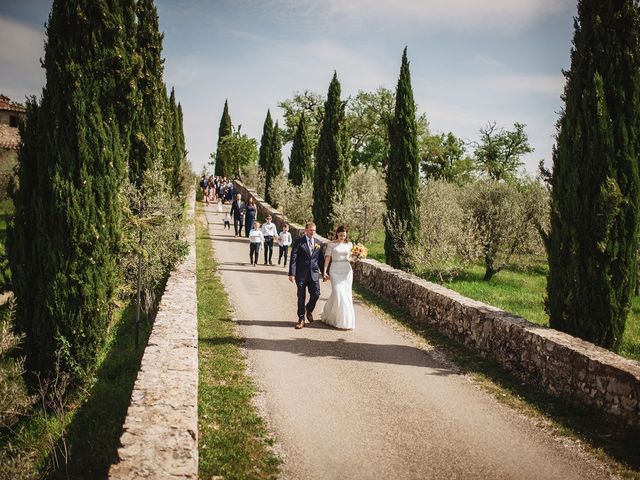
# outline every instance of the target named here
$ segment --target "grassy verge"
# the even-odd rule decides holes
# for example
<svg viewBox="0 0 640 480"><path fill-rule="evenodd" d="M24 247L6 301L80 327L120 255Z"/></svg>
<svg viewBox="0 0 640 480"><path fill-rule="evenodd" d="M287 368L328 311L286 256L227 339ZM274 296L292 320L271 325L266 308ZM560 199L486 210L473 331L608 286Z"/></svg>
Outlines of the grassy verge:
<svg viewBox="0 0 640 480"><path fill-rule="evenodd" d="M12 457L24 458L24 478L77 479L94 479L107 478L108 468L116 460L120 437L132 390L150 330L149 325L143 322L140 329L141 337L140 347L135 349L135 304L131 303L119 312L111 330L93 383L72 398L64 410L55 414L46 414L38 408L28 417L0 438L0 449L10 452Z"/></svg>
<svg viewBox="0 0 640 480"><path fill-rule="evenodd" d="M414 322L407 311L381 299L377 296L360 287L356 287L354 292L381 316L400 322L444 353L450 361L458 366L462 373L470 375L481 388L493 395L501 402L507 404L533 418L545 428L550 429L553 434L566 436L581 443L591 453L604 462L617 474L624 478L640 478L640 432L631 430L608 419L593 410L570 406L562 401L520 382L496 363L482 358L469 349L447 338L431 327Z"/></svg>
<svg viewBox="0 0 640 480"><path fill-rule="evenodd" d="M276 478L280 461L271 448L273 442L268 435L264 421L258 416L252 403L257 388L245 373L245 363L239 347L242 340L235 335L229 304L223 285L217 274L217 265L213 256L211 239L206 228L197 220L196 240L199 341L199 466L201 478L250 479L265 479ZM198 219L203 214L201 205L198 210Z"/></svg>

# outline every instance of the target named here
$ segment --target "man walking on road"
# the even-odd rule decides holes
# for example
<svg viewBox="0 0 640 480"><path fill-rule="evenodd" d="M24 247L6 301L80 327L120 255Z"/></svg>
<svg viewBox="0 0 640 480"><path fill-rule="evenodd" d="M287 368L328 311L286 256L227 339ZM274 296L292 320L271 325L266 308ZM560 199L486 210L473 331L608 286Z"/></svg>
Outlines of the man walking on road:
<svg viewBox="0 0 640 480"><path fill-rule="evenodd" d="M242 201L240 193L236 194L236 198L233 202L231 208L231 213L233 217L234 221L235 237L241 236L243 227L243 221L246 208L245 203Z"/></svg>
<svg viewBox="0 0 640 480"><path fill-rule="evenodd" d="M294 328L299 329L304 328L305 318L305 314L308 321L313 322L313 317L312 313L320 294L319 276L324 266L324 257L322 253L322 244L313 238L316 230L316 225L312 222L308 222L305 228L305 234L299 238L294 242L290 258L289 275L289 280L293 283L295 282L297 289L297 312L298 322ZM306 294L307 288L310 295L308 303L305 306Z"/></svg>

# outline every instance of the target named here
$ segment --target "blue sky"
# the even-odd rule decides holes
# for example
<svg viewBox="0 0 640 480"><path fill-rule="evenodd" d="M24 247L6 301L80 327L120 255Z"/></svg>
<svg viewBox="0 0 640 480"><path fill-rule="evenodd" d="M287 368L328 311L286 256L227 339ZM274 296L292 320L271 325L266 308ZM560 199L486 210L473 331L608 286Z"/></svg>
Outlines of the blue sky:
<svg viewBox="0 0 640 480"><path fill-rule="evenodd" d="M525 123L534 152L525 158L527 169L533 173L540 158L550 164L557 117L562 105L560 98L564 83L561 71L568 68L576 4L571 0L156 0L161 28L164 34L165 79L168 87L174 86L184 111L187 148L194 167L198 172L216 146L218 125L225 99L228 99L233 125L242 124L242 131L259 140L268 107L276 119L283 118L277 103L298 91L309 90L325 94L335 69L342 84L343 98L360 90L371 91L381 86L395 89L403 47L408 46L414 96L420 112L425 112L434 132L451 132L471 143L478 138L478 129L492 120L509 129L516 121ZM39 94L45 78L38 59L43 55L44 27L52 2L41 0L1 0L0 5L0 92L20 102L29 94Z"/></svg>

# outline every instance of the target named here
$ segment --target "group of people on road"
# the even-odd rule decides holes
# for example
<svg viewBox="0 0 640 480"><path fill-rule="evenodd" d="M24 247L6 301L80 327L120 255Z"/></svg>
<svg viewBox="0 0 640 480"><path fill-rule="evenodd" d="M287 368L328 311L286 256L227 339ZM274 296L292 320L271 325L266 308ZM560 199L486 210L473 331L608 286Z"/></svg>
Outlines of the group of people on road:
<svg viewBox="0 0 640 480"><path fill-rule="evenodd" d="M244 236L249 238L249 248L250 264L254 266L258 264L259 251L264 249L264 265L273 265L273 253L274 243L277 239L279 248L278 265L282 263L286 266L288 259L288 251L293 239L288 230L288 225L284 225L282 231L278 232L276 225L272 221L272 215L267 215L262 225L256 219L258 211L252 196L246 202L242 199L241 193L237 193L235 198L231 205L231 212L225 216L225 228L231 217L233 220L235 237L242 237L244 228Z"/></svg>
<svg viewBox="0 0 640 480"><path fill-rule="evenodd" d="M317 226L311 221L305 227L305 233L294 242L288 225L284 224L280 232L268 213L265 217L265 221L262 225L257 219L257 207L252 196L245 201L240 193L236 193L229 212L223 218L224 228L230 229L231 220L233 220L235 238L244 236L249 239L249 252L250 266L258 266L260 250L264 252L263 265L273 266L273 251L276 240L279 248L278 264L287 267L290 246L291 250L288 274L290 281L296 285L297 293L297 318L296 329L304 329L305 321L314 322L313 312L320 295L320 278L325 282L330 280L332 287L331 293L323 308L321 319L325 323L339 329L349 330L355 328L355 315L352 297L353 272L351 263L356 259L352 253L352 243L347 240L347 229L342 225L336 229L335 238L324 246L315 236ZM307 302L307 291L310 297Z"/></svg>
<svg viewBox="0 0 640 480"><path fill-rule="evenodd" d="M234 198L235 190L233 182L230 178L210 175L211 176L202 175L199 184L203 194L203 198L207 206L211 203L219 202L221 205Z"/></svg>

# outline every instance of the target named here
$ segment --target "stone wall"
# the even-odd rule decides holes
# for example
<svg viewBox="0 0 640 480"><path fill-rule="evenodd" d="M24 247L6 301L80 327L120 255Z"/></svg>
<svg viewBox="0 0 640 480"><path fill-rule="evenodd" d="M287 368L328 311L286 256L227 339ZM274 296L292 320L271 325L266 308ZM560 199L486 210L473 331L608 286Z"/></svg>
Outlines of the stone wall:
<svg viewBox="0 0 640 480"><path fill-rule="evenodd" d="M198 475L198 427L197 406L198 384L198 363L195 234L195 224L191 222L187 236L189 251L187 258L174 270L168 280L134 387L121 438L121 447L118 451L119 462L111 466L109 476L112 480L139 479L196 479ZM190 216L193 220L193 207Z"/></svg>
<svg viewBox="0 0 640 480"><path fill-rule="evenodd" d="M355 263L354 280L364 288L408 310L415 320L432 326L447 336L473 349L483 356L494 360L522 380L542 388L551 394L575 404L597 408L622 420L635 428L640 428L640 362L629 360L592 344L556 330L537 325L494 307L467 298L450 290L370 259ZM262 211L271 213L279 228L287 219L266 204L258 207ZM291 223L291 230L298 234L303 227ZM253 194L238 183L239 191Z"/></svg>

